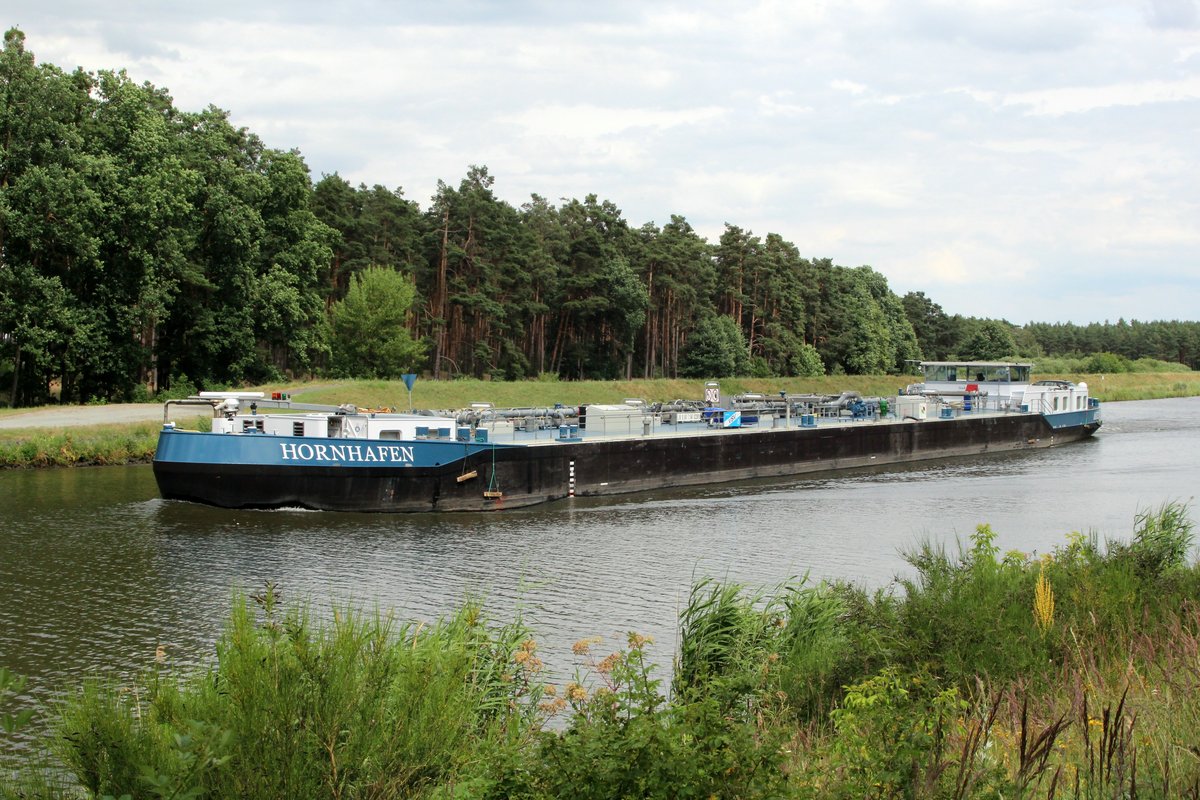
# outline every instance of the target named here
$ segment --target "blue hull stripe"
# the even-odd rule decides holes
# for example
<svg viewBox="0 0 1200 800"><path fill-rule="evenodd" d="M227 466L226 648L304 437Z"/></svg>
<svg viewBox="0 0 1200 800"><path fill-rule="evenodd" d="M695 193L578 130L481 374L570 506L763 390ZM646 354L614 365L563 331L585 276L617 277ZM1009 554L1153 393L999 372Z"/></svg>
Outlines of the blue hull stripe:
<svg viewBox="0 0 1200 800"><path fill-rule="evenodd" d="M1045 421L1055 430L1093 424L1099 422L1099 408L1084 409L1086 410L1043 414Z"/></svg>
<svg viewBox="0 0 1200 800"><path fill-rule="evenodd" d="M450 441L401 441L336 439L312 437L289 437L266 434L214 434L164 429L160 434L155 461L176 463L338 467L348 469L390 467L402 468L443 466L472 456L490 454L494 449L507 449L515 445Z"/></svg>

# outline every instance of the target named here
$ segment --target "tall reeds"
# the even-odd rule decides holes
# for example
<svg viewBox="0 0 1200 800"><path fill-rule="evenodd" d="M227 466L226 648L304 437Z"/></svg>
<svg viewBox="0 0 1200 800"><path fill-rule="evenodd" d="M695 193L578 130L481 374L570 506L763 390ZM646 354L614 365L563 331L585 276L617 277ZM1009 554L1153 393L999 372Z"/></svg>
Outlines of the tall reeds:
<svg viewBox="0 0 1200 800"><path fill-rule="evenodd" d="M984 525L954 554L925 543L908 554L917 574L888 592L798 581L765 590L700 580L681 615L679 648L672 676L658 675L650 639L634 634L609 653L595 637L579 642L579 673L564 688L544 686L536 641L520 624L489 625L474 602L428 627L340 608L322 625L301 605L282 606L274 589L235 600L211 670L190 676L156 670L129 688L93 681L72 694L57 713L53 748L80 791L91 797L262 797L599 798L622 797L1200 798L1200 570L1192 559L1192 525L1185 505L1171 503L1139 515L1131 541L1103 543L1077 533L1045 557L999 552L994 531ZM0 796L53 796L43 775L14 788L0 785Z"/></svg>
<svg viewBox="0 0 1200 800"><path fill-rule="evenodd" d="M385 616L338 609L331 624L318 626L304 606L280 607L273 587L253 598L237 597L210 672L179 677L160 672L149 676L140 690L128 691L90 681L65 707L58 725L55 749L74 777L92 796L301 797L409 797L452 780L480 744L491 737L528 736L534 717L531 700L537 697L532 674L512 659L530 637L520 624L489 627L476 604L468 603L451 617L431 625L399 624Z"/></svg>

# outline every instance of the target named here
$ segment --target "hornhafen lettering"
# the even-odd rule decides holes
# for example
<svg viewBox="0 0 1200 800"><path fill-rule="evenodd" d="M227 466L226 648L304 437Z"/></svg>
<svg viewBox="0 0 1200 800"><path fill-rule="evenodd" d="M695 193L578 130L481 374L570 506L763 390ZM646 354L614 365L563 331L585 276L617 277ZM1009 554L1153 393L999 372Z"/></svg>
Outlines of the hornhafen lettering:
<svg viewBox="0 0 1200 800"><path fill-rule="evenodd" d="M414 463L414 450L412 446L389 445L341 445L280 443L282 460L362 462L387 463Z"/></svg>

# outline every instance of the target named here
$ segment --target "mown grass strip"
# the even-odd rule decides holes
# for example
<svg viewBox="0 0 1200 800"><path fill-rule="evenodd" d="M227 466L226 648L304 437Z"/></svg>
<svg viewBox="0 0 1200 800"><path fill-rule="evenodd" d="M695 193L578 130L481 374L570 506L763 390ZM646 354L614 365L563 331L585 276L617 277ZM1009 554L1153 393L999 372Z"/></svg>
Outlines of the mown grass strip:
<svg viewBox="0 0 1200 800"><path fill-rule="evenodd" d="M27 468L117 465L150 462L153 458L162 424L157 422L87 426L57 429L37 428L0 430L0 468ZM187 427L194 429L207 429L211 422L205 418L199 418L194 422L188 419Z"/></svg>
<svg viewBox="0 0 1200 800"><path fill-rule="evenodd" d="M626 381L532 381L499 382L476 380L418 381L413 392L413 405L418 408L462 408L473 402L486 401L501 407L551 406L555 404L618 403L627 398L640 398L650 402L703 398L703 379L647 379ZM873 376L824 376L813 378L727 378L720 381L722 393L726 395L754 392L776 397L778 392L836 394L849 389L867 396L890 396L909 383L919 381L919 376L877 375ZM1087 382L1092 395L1103 401L1150 399L1200 395L1200 373L1183 372L1175 373L1125 373L1104 375L1072 374L1040 374L1035 377ZM361 406L407 408L407 393L402 381L340 381L286 386L295 401L333 404L352 402Z"/></svg>

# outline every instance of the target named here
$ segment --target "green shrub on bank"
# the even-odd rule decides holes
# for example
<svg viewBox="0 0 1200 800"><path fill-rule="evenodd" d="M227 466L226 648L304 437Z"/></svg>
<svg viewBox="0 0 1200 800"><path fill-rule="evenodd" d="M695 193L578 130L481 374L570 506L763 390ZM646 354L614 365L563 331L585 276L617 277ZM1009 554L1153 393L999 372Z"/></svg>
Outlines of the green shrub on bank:
<svg viewBox="0 0 1200 800"><path fill-rule="evenodd" d="M578 642L574 649L586 662L590 679L581 675L540 707L549 714L569 709L570 719L564 731L542 731L534 747L520 752L507 751L505 760L493 761L452 793L457 797L496 798L569 798L581 800L606 800L613 798L738 797L775 797L786 789L785 731L758 717L735 712L709 693L677 693L669 703L646 652L652 640L631 632L626 647L600 658L593 655L599 637Z"/></svg>
<svg viewBox="0 0 1200 800"><path fill-rule="evenodd" d="M1200 570L1191 559L1195 537L1186 505L1170 503L1139 515L1130 542L1106 542L1074 533L1050 554L1001 553L986 525L953 555L924 543L907 555L916 573L892 591L866 592L846 584L788 584L766 591L701 580L681 615L678 654L669 688L648 654L653 642L631 633L624 646L606 655L595 638L576 643L579 673L563 687L543 686L536 644L520 624L491 628L473 603L429 628L341 609L322 627L302 608L280 609L274 592L236 600L212 670L196 675L151 674L130 691L92 681L63 704L55 730L56 752L88 796L175 797L435 797L439 798L786 797L1185 797L1200 786L1194 746L1200 739ZM16 796L48 796L31 780Z"/></svg>
<svg viewBox="0 0 1200 800"><path fill-rule="evenodd" d="M1101 352L1088 355L1049 357L1040 357L1033 359L1036 371L1040 375L1048 374L1113 375L1125 373L1186 373L1191 371L1185 364L1160 360L1147 357L1132 359L1114 353Z"/></svg>
<svg viewBox="0 0 1200 800"><path fill-rule="evenodd" d="M336 611L331 626L317 626L306 608L281 609L271 587L252 600L237 598L210 673L174 678L165 673L151 675L141 693L124 693L110 685L89 682L66 706L58 725L56 752L91 796L288 797L408 797L452 779L482 742L527 736L539 695L534 682L536 662L515 663L512 656L533 646L527 632L519 623L492 628L470 602L450 618L428 627L350 611Z"/></svg>

